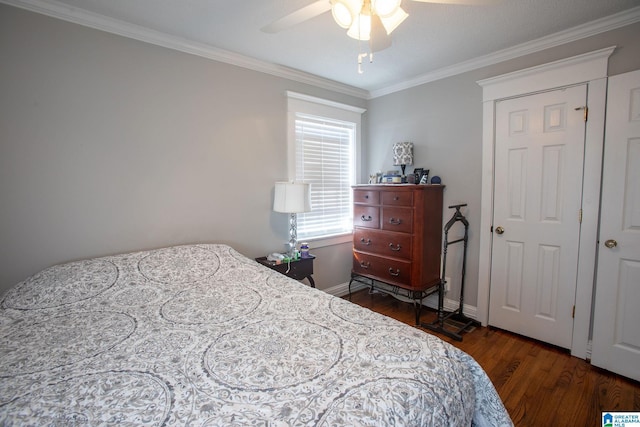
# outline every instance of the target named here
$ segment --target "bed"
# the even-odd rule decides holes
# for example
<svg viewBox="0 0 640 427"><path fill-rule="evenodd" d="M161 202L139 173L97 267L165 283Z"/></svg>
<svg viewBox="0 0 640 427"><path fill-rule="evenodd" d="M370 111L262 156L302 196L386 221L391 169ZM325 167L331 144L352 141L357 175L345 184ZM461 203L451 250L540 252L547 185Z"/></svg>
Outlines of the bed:
<svg viewBox="0 0 640 427"><path fill-rule="evenodd" d="M265 267L225 245L188 245L77 261L48 268L17 284L3 295L0 304L0 426L52 425L63 426L365 426L505 426L513 424L487 375L471 357L434 336L298 282Z"/></svg>

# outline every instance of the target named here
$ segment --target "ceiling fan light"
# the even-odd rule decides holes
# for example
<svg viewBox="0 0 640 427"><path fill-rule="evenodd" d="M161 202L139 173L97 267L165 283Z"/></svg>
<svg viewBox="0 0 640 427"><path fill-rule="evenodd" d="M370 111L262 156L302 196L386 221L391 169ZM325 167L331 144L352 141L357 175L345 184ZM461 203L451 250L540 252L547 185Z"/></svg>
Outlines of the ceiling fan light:
<svg viewBox="0 0 640 427"><path fill-rule="evenodd" d="M400 7L398 7L395 12L391 16L383 17L381 15L381 20L384 27L388 35L392 33L391 32L397 28L409 15Z"/></svg>
<svg viewBox="0 0 640 427"><path fill-rule="evenodd" d="M363 41L368 41L370 37L371 29L371 15L359 14L353 21L353 22L347 33L347 35L355 39Z"/></svg>
<svg viewBox="0 0 640 427"><path fill-rule="evenodd" d="M363 0L332 0L332 15L336 23L343 28L349 28L360 11L362 7Z"/></svg>
<svg viewBox="0 0 640 427"><path fill-rule="evenodd" d="M374 13L381 17L381 18L386 17L393 15L400 6L402 0L372 0L372 6Z"/></svg>

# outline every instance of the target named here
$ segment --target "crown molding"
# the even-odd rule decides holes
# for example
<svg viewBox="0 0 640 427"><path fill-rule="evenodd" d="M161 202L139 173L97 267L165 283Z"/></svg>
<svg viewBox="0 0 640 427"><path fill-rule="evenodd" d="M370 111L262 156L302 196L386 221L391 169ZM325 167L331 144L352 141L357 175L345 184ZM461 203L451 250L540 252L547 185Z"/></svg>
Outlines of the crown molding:
<svg viewBox="0 0 640 427"><path fill-rule="evenodd" d="M503 62L571 42L629 25L640 21L640 6L571 28L528 42L467 61L433 71L413 79L370 92L370 99L382 96L466 72Z"/></svg>
<svg viewBox="0 0 640 427"><path fill-rule="evenodd" d="M225 63L314 86L363 99L368 99L369 92L365 90L286 67L259 60L232 52L157 31L67 5L54 0L0 0L2 3L88 27L167 48Z"/></svg>
<svg viewBox="0 0 640 427"><path fill-rule="evenodd" d="M2 3L99 30L225 63L314 86L363 99L371 99L411 88L431 82L520 57L635 23L640 21L640 6L531 41L470 60L435 70L412 79L371 91L344 84L290 68L262 61L232 52L146 28L66 5L55 0L0 0Z"/></svg>

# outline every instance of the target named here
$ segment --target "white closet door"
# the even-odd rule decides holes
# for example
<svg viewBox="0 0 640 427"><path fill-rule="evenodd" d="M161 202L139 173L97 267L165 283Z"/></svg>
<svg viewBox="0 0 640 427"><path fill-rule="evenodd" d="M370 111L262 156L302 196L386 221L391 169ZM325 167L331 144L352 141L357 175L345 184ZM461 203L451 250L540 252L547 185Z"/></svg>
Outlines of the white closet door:
<svg viewBox="0 0 640 427"><path fill-rule="evenodd" d="M592 364L640 381L640 70L609 78L603 176L601 218L599 242L598 268L594 317Z"/></svg>
<svg viewBox="0 0 640 427"><path fill-rule="evenodd" d="M493 235L489 324L513 332L566 348L571 348L580 232L579 212L581 207L585 130L584 111L579 108L586 106L586 84L552 91L496 102L495 174Z"/></svg>

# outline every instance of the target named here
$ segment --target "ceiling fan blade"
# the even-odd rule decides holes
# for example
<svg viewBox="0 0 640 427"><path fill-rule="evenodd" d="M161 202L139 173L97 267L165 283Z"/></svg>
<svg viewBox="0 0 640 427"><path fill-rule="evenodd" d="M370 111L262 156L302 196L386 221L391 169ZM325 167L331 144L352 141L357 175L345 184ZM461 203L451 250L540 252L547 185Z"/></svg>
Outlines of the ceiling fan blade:
<svg viewBox="0 0 640 427"><path fill-rule="evenodd" d="M331 9L331 4L329 0L318 0L271 23L261 28L261 31L268 33L276 33L290 28L294 26L317 16Z"/></svg>
<svg viewBox="0 0 640 427"><path fill-rule="evenodd" d="M493 5L498 4L502 2L502 0L412 0L417 2L434 3L443 4L466 5L478 6L489 5Z"/></svg>

